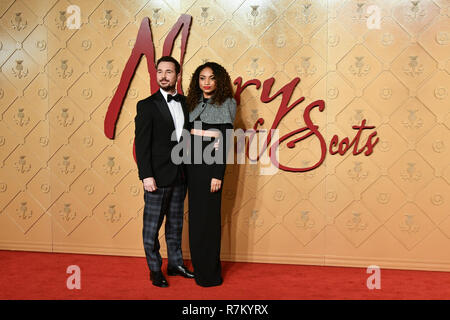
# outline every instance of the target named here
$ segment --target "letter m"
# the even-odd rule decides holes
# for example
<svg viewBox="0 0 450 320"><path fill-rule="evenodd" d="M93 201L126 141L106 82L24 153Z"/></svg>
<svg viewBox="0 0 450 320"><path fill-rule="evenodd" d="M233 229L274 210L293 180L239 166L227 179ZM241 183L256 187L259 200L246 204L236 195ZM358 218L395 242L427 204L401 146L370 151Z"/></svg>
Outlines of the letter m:
<svg viewBox="0 0 450 320"><path fill-rule="evenodd" d="M116 91L108 107L104 123L104 134L110 139L114 139L116 125L126 94L142 56L145 55L147 62L147 66L150 78L150 91L153 95L159 88L156 79L155 51L150 26L150 19L146 16L142 21L139 29L136 41L129 58L122 73L120 81ZM171 55L175 39L182 29L181 49L180 60L179 62L182 67L185 54L187 41L192 20L192 16L184 14L183 13L168 34L164 42L162 56ZM177 87L178 92L182 93L181 84L181 80ZM135 156L135 147L133 144L133 153Z"/></svg>

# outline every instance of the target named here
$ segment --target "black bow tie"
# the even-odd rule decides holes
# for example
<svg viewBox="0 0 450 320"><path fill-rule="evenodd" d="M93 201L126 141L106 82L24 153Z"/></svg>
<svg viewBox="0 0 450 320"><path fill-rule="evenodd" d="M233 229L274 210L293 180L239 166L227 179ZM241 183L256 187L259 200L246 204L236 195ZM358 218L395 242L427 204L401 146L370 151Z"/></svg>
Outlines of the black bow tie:
<svg viewBox="0 0 450 320"><path fill-rule="evenodd" d="M168 94L167 97L167 102L170 102L172 100L176 100L174 101L180 102L181 98L180 100L180 95L177 94L173 95Z"/></svg>

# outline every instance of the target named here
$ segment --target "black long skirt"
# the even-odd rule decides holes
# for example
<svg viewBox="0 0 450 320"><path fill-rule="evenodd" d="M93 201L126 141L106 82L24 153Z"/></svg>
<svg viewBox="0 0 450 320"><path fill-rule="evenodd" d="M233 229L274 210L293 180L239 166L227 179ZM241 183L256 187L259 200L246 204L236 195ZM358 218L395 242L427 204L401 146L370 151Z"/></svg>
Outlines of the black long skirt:
<svg viewBox="0 0 450 320"><path fill-rule="evenodd" d="M221 203L222 187L216 192L211 192L211 180L214 176L216 164L207 164L203 162L200 164L190 164L186 165L188 184L189 222L189 240L191 256L195 276L195 280L198 285L206 287L215 286L222 284L220 253L221 243ZM207 143L203 142L203 150ZM193 147L189 148L193 153Z"/></svg>

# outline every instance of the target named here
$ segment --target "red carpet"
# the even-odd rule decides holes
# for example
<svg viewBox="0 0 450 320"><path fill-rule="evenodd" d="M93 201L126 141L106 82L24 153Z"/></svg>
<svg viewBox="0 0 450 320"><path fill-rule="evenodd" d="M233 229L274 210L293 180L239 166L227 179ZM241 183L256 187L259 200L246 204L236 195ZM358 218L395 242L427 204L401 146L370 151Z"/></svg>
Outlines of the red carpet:
<svg viewBox="0 0 450 320"><path fill-rule="evenodd" d="M223 262L224 285L218 287L204 288L197 286L193 280L178 277L167 277L170 288L158 288L151 285L145 258L28 252L18 251L0 251L0 300L16 299L20 300L49 299L132 299L187 300L262 300L359 299L405 299L446 300L450 298L450 273L442 272L409 271L381 269L381 290L370 290L365 286L369 275L364 268L323 267L315 266ZM81 290L69 290L66 285L69 275L66 271L69 265L78 265L81 270ZM185 262L191 268L190 261Z"/></svg>

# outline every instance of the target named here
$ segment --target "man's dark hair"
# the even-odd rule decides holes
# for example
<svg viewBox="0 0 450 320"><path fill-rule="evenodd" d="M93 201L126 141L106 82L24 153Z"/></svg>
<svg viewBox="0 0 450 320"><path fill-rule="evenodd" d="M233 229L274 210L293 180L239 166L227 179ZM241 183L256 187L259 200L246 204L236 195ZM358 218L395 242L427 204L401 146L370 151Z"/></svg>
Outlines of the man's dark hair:
<svg viewBox="0 0 450 320"><path fill-rule="evenodd" d="M158 67L160 62L170 62L174 63L175 67L176 74L178 75L180 72L180 65L178 61L172 57L170 56L163 56L159 59L158 60L156 66L157 69Z"/></svg>

